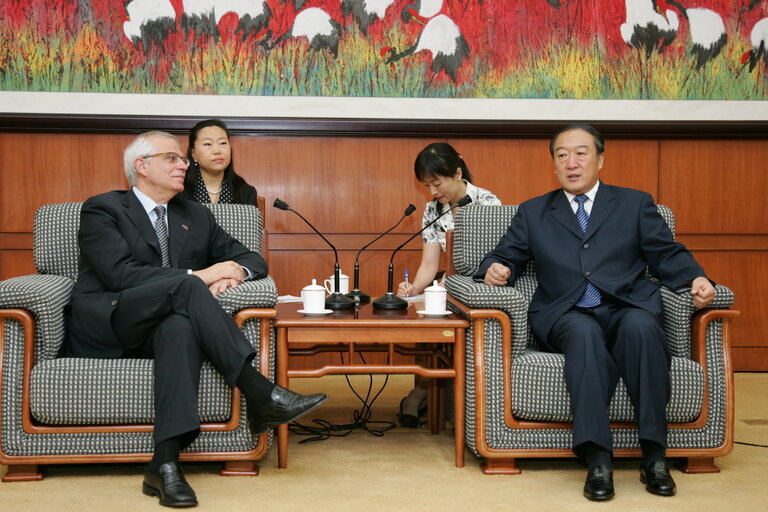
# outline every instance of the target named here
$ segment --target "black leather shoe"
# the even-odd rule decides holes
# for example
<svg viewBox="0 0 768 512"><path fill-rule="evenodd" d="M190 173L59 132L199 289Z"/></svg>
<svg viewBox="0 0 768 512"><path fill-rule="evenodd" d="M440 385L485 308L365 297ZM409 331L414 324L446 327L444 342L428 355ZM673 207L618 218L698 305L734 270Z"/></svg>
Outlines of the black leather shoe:
<svg viewBox="0 0 768 512"><path fill-rule="evenodd" d="M320 393L309 395L300 395L280 386L275 386L270 396L271 400L265 404L255 407L248 407L248 417L251 433L255 435L264 433L282 424L294 421L319 405L327 399L327 395Z"/></svg>
<svg viewBox="0 0 768 512"><path fill-rule="evenodd" d="M674 496L676 493L676 485L669 471L667 464L661 461L652 462L649 467L641 467L640 481L645 484L646 490L650 493L662 496Z"/></svg>
<svg viewBox="0 0 768 512"><path fill-rule="evenodd" d="M150 496L159 496L161 505L172 507L189 507L196 506L198 502L194 491L185 479L180 466L175 462L171 462L162 464L157 473L145 470L143 486L143 494Z"/></svg>
<svg viewBox="0 0 768 512"><path fill-rule="evenodd" d="M409 397L404 397L401 401L399 407L399 411L397 415L398 421L401 427L410 428L416 428L426 422L426 420L422 421L422 417L426 416L427 410L427 402L426 398L418 407L418 417L403 412L405 400Z"/></svg>
<svg viewBox="0 0 768 512"><path fill-rule="evenodd" d="M608 500L614 497L613 474L613 470L610 466L604 465L598 465L588 471L583 493L586 498L593 501L603 501Z"/></svg>

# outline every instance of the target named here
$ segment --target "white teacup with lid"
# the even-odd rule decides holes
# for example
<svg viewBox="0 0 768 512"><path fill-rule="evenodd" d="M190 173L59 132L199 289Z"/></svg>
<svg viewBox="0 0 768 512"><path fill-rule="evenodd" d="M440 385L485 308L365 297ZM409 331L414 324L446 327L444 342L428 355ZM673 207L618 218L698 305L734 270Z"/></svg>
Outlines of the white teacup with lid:
<svg viewBox="0 0 768 512"><path fill-rule="evenodd" d="M339 293L344 294L349 293L349 276L340 273L339 280ZM335 291L335 278L332 274L328 279L324 280L324 285L326 290L329 294L333 294Z"/></svg>
<svg viewBox="0 0 768 512"><path fill-rule="evenodd" d="M440 315L449 313L446 309L447 295L447 291L444 287L440 286L436 280L434 280L432 285L424 289L425 300L424 304L425 308L425 313L429 315Z"/></svg>
<svg viewBox="0 0 768 512"><path fill-rule="evenodd" d="M303 310L307 313L323 313L325 310L325 299L326 291L324 287L317 284L316 279L313 279L311 284L304 287L301 292L301 295L303 303Z"/></svg>

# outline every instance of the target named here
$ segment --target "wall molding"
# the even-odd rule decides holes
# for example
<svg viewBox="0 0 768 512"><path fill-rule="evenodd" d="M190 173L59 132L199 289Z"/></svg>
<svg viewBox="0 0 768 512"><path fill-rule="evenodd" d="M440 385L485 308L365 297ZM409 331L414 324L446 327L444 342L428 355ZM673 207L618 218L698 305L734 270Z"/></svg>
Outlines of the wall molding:
<svg viewBox="0 0 768 512"><path fill-rule="evenodd" d="M386 119L330 118L222 117L233 135L277 136L370 137L451 137L474 138L549 138L556 130L573 121L494 120ZM11 132L82 133L122 134L156 130L162 130L174 133L186 133L190 127L206 117L194 116L94 115L86 114L0 114L0 131ZM740 138L759 139L768 138L768 121L591 121L607 138L730 139Z"/></svg>

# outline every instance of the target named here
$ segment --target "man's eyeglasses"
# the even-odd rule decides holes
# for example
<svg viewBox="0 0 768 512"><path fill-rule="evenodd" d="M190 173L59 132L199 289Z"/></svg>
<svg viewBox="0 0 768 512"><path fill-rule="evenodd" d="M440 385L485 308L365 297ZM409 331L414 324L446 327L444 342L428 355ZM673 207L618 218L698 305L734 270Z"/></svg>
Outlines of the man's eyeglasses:
<svg viewBox="0 0 768 512"><path fill-rule="evenodd" d="M163 152L165 153L160 153L149 155L142 157L144 159L155 157L160 157L160 156L164 157L166 161L170 164L176 164L180 160L188 165L189 163L189 159L176 153L172 152Z"/></svg>

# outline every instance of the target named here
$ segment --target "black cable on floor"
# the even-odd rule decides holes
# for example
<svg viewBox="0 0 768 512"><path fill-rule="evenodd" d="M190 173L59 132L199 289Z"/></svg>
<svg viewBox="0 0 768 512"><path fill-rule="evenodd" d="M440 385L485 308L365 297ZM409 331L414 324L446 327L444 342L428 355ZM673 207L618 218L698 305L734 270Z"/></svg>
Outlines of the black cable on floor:
<svg viewBox="0 0 768 512"><path fill-rule="evenodd" d="M349 376L345 375L348 386L362 404L361 409L353 411L353 422L344 424L335 424L323 419L314 419L311 425L306 425L295 422L289 424L289 431L295 434L309 437L300 441L300 444L325 440L334 437L343 437L358 429L363 430L374 436L381 437L387 431L395 427L395 423L390 421L372 420L372 406L385 388L388 382L389 375L387 374L384 383L371 399L371 395L373 388L373 375L369 375L369 383L365 398L359 394L349 380ZM367 364L362 354L359 354L363 364ZM342 364L344 364L344 353L340 352ZM370 425L382 425L376 428Z"/></svg>
<svg viewBox="0 0 768 512"><path fill-rule="evenodd" d="M739 444L741 445L757 447L768 448L768 445L761 444L757 444L744 442L734 441L735 444Z"/></svg>

